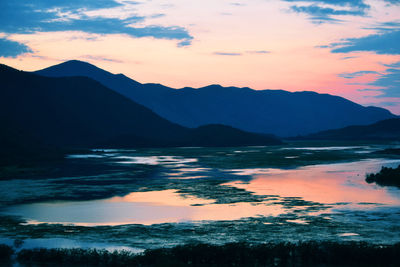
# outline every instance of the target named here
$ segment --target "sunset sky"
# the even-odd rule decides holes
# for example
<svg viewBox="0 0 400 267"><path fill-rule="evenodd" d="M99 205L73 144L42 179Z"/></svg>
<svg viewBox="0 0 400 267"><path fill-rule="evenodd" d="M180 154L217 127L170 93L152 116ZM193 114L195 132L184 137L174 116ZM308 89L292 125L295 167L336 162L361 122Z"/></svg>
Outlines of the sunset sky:
<svg viewBox="0 0 400 267"><path fill-rule="evenodd" d="M250 87L254 89L280 89L292 91L314 91L342 96L361 104L385 107L400 115L400 0L231 0L147 0L128 1L122 0L32 0L0 0L0 62L22 70L36 70L71 59L77 59L89 62L114 73L123 73L133 79L143 83L159 83L176 88L188 86L200 87L212 84L227 86Z"/></svg>

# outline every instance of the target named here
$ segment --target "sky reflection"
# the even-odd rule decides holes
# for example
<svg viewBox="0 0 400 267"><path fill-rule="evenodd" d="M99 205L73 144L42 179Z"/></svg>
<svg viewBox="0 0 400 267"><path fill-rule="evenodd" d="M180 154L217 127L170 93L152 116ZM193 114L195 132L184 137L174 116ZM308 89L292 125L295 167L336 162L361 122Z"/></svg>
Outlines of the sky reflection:
<svg viewBox="0 0 400 267"><path fill-rule="evenodd" d="M174 190L164 190L162 191L136 192L123 197L114 197L110 199L97 201L64 202L48 203L39 203L16 206L6 211L8 214L21 215L29 219L28 223L35 224L46 222L87 226L110 225L137 224L151 225L152 224L194 221L204 221L237 220L243 218L257 216L276 216L285 212L281 205L266 205L266 203L245 203L223 204L213 204L214 201L201 199L179 194Z"/></svg>
<svg viewBox="0 0 400 267"><path fill-rule="evenodd" d="M270 169L256 169L234 170L234 173L241 175L252 175L254 179L245 184L239 181L227 183L227 185L247 190L259 195L278 195L282 197L291 197L295 196L300 197L307 201L317 202L326 204L341 203L376 203L388 205L400 205L400 196L397 189L391 188L385 188L365 183L365 174L378 171L382 165L389 166L396 166L400 160L384 160L374 159L357 162L308 166L292 170ZM394 190L397 193L393 194Z"/></svg>
<svg viewBox="0 0 400 267"><path fill-rule="evenodd" d="M142 164L160 164L167 168L171 162L185 165L187 169L179 167L170 172L163 172L164 180L172 189L143 188L144 192L133 192L124 196L118 196L101 200L68 202L63 201L27 204L7 207L2 213L21 216L31 223L54 223L71 224L87 226L106 225L141 224L147 225L165 223L235 220L253 217L272 217L293 214L294 210L299 213L285 222L289 223L304 224L309 223L300 216L317 216L339 210L358 209L356 210L381 209L391 207L398 209L400 205L400 194L397 188L375 186L365 182L365 174L378 171L382 165L390 167L397 166L400 160L371 159L354 162L316 165L287 170L281 169L263 168L219 170L239 178L223 184L207 183L213 179L216 174L214 169L191 166L195 159L169 156L156 156L152 157L119 157L119 159L133 160ZM198 172L207 174L199 179L188 182L179 178L194 178ZM176 176L180 172L183 177ZM247 176L244 183L243 176ZM208 195L203 191L210 191Z"/></svg>

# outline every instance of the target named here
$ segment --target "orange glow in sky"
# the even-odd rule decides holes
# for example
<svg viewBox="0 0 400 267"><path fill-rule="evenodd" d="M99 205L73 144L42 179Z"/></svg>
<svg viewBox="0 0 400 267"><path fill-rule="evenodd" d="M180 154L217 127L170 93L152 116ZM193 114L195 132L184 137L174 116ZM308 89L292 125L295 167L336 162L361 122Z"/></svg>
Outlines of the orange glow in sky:
<svg viewBox="0 0 400 267"><path fill-rule="evenodd" d="M25 31L13 30L0 26L0 37L26 45L31 51L12 56L0 55L0 62L16 68L31 71L36 70L71 59L76 59L89 62L114 73L121 73L142 83L159 83L176 88L205 86L211 84L220 84L224 86L250 87L254 89L281 89L291 91L313 91L342 96L360 104L381 106L389 109L396 114L400 114L400 90L398 81L385 79L378 86L373 83L389 74L393 64L400 62L400 49L382 51L386 45L364 46L360 50L333 53L338 43L354 42L360 45L365 36L382 34L381 42L385 42L385 33L400 31L400 5L382 0L348 1L334 1L342 4L334 5L325 0L313 1L309 0L301 1L278 0L220 1L205 0L201 1L176 0L167 2L159 0L140 2L120 0L107 2L119 4L115 6L101 6L102 1L94 6L52 7L42 12L56 15L41 26L32 27ZM145 36L134 36L117 28L98 30L95 25L88 28L89 23L103 20L115 20L121 22L123 27L143 28L149 31L155 27L164 27L172 30L183 29L190 37L162 37L159 32ZM84 20L83 26L69 26L79 19ZM390 45L399 39L398 35L386 42ZM10 23L0 16L2 24ZM363 3L367 6L356 6L356 2ZM399 67L395 73L400 73Z"/></svg>

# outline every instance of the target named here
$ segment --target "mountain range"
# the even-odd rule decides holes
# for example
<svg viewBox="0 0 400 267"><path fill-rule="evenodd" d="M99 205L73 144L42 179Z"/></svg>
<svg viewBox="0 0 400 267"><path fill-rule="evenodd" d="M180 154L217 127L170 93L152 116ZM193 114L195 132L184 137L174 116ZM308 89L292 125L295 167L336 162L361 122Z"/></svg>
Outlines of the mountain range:
<svg viewBox="0 0 400 267"><path fill-rule="evenodd" d="M316 133L297 138L295 139L310 140L352 140L350 141L359 140L393 140L400 141L400 119L388 119L370 125L366 125L350 126L339 129L329 130Z"/></svg>
<svg viewBox="0 0 400 267"><path fill-rule="evenodd" d="M253 145L271 145L282 143L276 138L269 135L251 133L221 125L208 125L192 129L171 122L161 117L149 109L104 86L100 83L88 77L67 77L55 78L42 76L32 73L20 71L0 64L0 124L2 128L0 135L0 163L14 155L31 155L35 157L47 151L60 148L125 147L154 147L177 146L230 146Z"/></svg>
<svg viewBox="0 0 400 267"><path fill-rule="evenodd" d="M158 84L142 84L121 74L113 74L88 63L80 61L72 60L34 72L37 74L50 77L81 76L92 78L105 86L150 109L165 119L187 127L197 127L208 124L222 124L231 126L245 131L272 134L283 137L302 135L354 125L367 125L378 121L397 117L385 109L376 107L365 107L340 97L327 94L320 94L313 92L291 92L280 90L254 90L249 88L225 87L218 85L212 85L196 89L188 87L180 89L175 89Z"/></svg>

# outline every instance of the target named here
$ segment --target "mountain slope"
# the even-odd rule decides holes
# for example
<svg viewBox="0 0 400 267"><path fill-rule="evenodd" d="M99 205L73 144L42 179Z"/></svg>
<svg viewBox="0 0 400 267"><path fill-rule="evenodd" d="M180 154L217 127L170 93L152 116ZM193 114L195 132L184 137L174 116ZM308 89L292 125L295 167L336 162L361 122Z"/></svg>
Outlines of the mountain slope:
<svg viewBox="0 0 400 267"><path fill-rule="evenodd" d="M143 106L138 104L107 88L94 80L84 77L49 78L29 73L21 72L2 65L0 74L2 85L0 93L0 108L1 114L5 114L4 118L19 128L30 134L35 138L45 139L47 144L66 146L92 146L109 138L124 134L135 134L139 139L144 138L161 140L175 138L175 134L183 134L187 129L162 118Z"/></svg>
<svg viewBox="0 0 400 267"><path fill-rule="evenodd" d="M4 65L0 65L0 79L2 83L0 90L0 124L2 128L0 136L0 154L6 155L14 150L26 154L48 147L53 148L81 148L104 146L142 147L147 146L190 146L201 143L205 145L245 145L249 143L255 143L259 145L277 144L281 142L274 137L244 132L238 135L238 130L224 126L226 138L229 142L219 142L220 130L211 127L208 131L208 137L205 141L197 136L196 129L189 129L168 121L162 118L147 108L107 88L98 82L86 77L73 77L51 78L16 70Z"/></svg>
<svg viewBox="0 0 400 267"><path fill-rule="evenodd" d="M300 138L298 139L317 140L400 140L400 119L388 119L370 125L362 126L351 126L339 129L324 131L318 133L312 134Z"/></svg>
<svg viewBox="0 0 400 267"><path fill-rule="evenodd" d="M141 84L120 74L115 75L98 68L88 63L79 61L69 61L35 72L41 75L54 77L71 76L85 76L96 80L117 92L149 108L161 116L169 120L188 127L196 127L207 124L223 124L251 132L270 133L281 136L288 136L303 135L324 130L339 128L351 125L360 125L373 123L382 120L396 117L385 109L374 107L365 107L340 97L324 94L319 94L312 92L289 92L281 90L253 90L249 88L225 87L213 85L197 89L190 88L174 89L158 84Z"/></svg>

